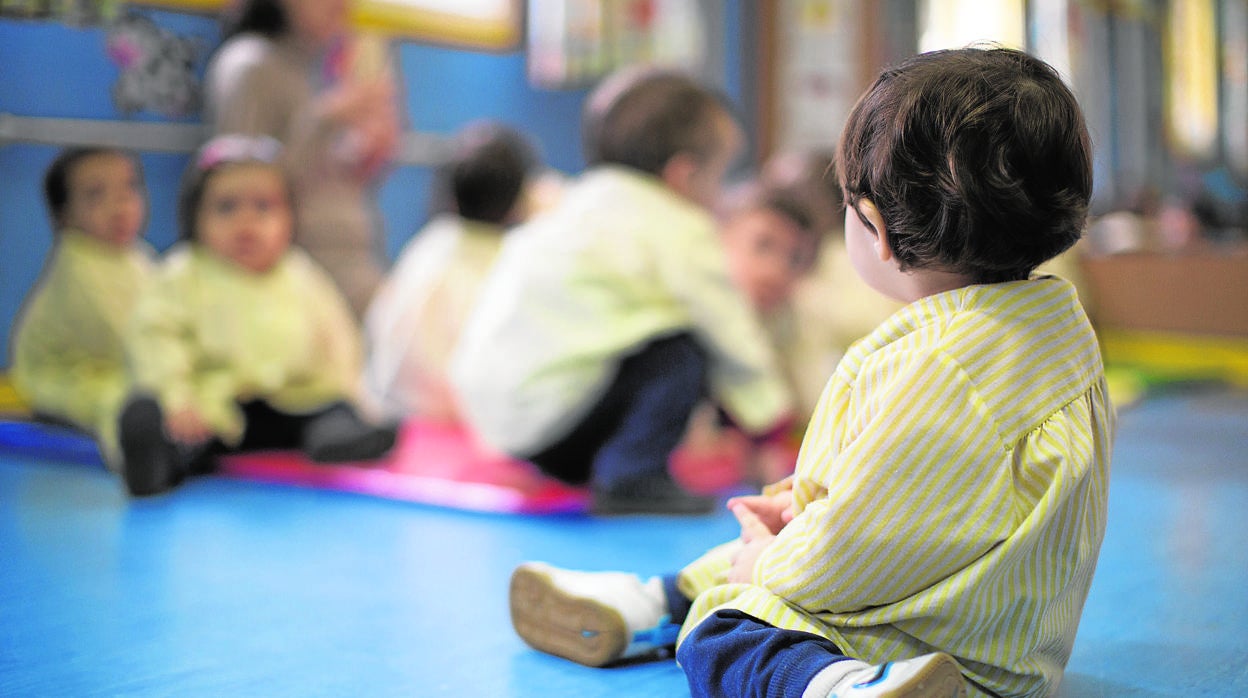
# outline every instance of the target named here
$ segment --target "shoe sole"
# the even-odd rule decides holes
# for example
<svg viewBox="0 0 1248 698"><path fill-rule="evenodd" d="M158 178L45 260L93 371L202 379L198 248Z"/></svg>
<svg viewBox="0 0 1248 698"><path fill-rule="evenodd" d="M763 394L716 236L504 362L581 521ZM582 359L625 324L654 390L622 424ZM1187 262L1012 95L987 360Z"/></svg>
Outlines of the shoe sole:
<svg viewBox="0 0 1248 698"><path fill-rule="evenodd" d="M920 669L903 684L883 692L870 694L879 698L966 698L968 694L965 681L962 676L960 666L950 655L938 654L932 660Z"/></svg>
<svg viewBox="0 0 1248 698"><path fill-rule="evenodd" d="M589 599L573 596L559 589L548 575L532 568L520 567L511 576L509 595L512 624L518 635L534 649L592 667L601 667L619 659L627 648L630 638L625 622L620 614L612 608Z"/></svg>

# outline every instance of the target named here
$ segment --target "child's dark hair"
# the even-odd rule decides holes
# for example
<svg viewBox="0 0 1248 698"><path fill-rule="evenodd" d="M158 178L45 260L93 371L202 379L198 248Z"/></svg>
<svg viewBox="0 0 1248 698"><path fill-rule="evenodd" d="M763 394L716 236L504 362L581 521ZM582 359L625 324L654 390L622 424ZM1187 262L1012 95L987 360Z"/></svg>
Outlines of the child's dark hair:
<svg viewBox="0 0 1248 698"><path fill-rule="evenodd" d="M619 164L658 176L672 157L685 151L704 163L724 147L712 121L716 114L734 115L733 109L725 96L678 71L649 67L625 69L607 79L588 98L583 115L582 142L587 164Z"/></svg>
<svg viewBox="0 0 1248 698"><path fill-rule="evenodd" d="M45 201L55 232L62 224L63 217L70 198L69 179L74 168L85 159L101 155L116 155L131 160L142 183L142 169L140 161L131 152L111 147L72 147L64 150L57 155L45 172L43 180L43 188Z"/></svg>
<svg viewBox="0 0 1248 698"><path fill-rule="evenodd" d="M466 127L456 136L450 161L445 165L443 178L459 215L467 219L492 224L502 224L514 208L528 178L539 161L534 148L520 132L501 124L492 122L480 122Z"/></svg>
<svg viewBox="0 0 1248 698"><path fill-rule="evenodd" d="M1091 146L1082 112L1073 94L1048 64L1017 50L993 47L939 51L918 55L884 71L855 106L844 129L837 151L837 165L846 205L856 207L860 199L869 199L879 211L887 230L887 240L902 269L935 268L971 276L979 284L1025 279L1036 267L1071 247L1083 233L1092 186Z"/></svg>
<svg viewBox="0 0 1248 698"><path fill-rule="evenodd" d="M279 142L269 136L253 136L234 134L227 134L214 137L201 146L195 154L182 179L178 200L177 214L179 239L190 241L196 239L196 219L206 186L212 175L220 169L227 166L250 163L259 163L277 167L282 148ZM286 190L289 196L290 186L286 181Z"/></svg>
<svg viewBox="0 0 1248 698"><path fill-rule="evenodd" d="M237 9L223 19L222 42L238 34L255 33L272 38L285 34L290 28L289 18L280 0L243 0L237 4Z"/></svg>

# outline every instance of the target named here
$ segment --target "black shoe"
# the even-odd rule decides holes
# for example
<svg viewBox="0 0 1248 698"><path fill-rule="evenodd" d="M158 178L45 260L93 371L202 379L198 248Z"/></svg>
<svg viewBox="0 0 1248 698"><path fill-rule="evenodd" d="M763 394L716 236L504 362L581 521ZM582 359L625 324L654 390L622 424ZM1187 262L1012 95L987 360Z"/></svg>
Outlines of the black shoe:
<svg viewBox="0 0 1248 698"><path fill-rule="evenodd" d="M124 441L122 446L123 456L122 473L128 491L132 496L141 497L159 494L174 488L184 479L185 474L180 467L175 449L167 444L159 443L146 444L146 448L140 447L126 448Z"/></svg>
<svg viewBox="0 0 1248 698"><path fill-rule="evenodd" d="M214 474L218 468L217 455L222 448L220 442L215 440L193 446L179 445L177 453L180 460L184 467L186 477L200 476Z"/></svg>
<svg viewBox="0 0 1248 698"><path fill-rule="evenodd" d="M379 459L392 449L397 439L397 425L378 426L365 423L353 414L338 412L330 414L316 422L316 428L305 438L304 451L313 462L328 463L366 461Z"/></svg>
<svg viewBox="0 0 1248 698"><path fill-rule="evenodd" d="M176 446L165 437L162 430L163 418L160 407L154 399L147 397L137 397L128 402L119 419L118 435L121 458L121 473L128 492L135 497L155 495L171 489L180 483L185 476L185 471Z"/></svg>
<svg viewBox="0 0 1248 698"><path fill-rule="evenodd" d="M695 515L710 513L715 507L717 500L713 497L693 494L686 491L675 482L666 471L644 475L617 483L609 487L593 486L590 513L597 515L648 514Z"/></svg>

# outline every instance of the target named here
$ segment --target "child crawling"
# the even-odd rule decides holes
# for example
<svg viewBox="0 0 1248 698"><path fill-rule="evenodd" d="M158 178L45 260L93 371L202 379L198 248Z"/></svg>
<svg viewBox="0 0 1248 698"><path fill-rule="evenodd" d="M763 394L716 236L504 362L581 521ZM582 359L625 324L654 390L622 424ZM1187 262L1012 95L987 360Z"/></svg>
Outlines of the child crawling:
<svg viewBox="0 0 1248 698"><path fill-rule="evenodd" d="M645 580L629 574L567 571L536 562L520 565L511 578L511 614L518 634L536 649L597 666L679 639L676 654L695 696L1036 696L1055 692L1071 650L1104 533L1113 421L1097 340L1069 282L1032 271L1075 243L1082 234L1092 185L1089 138L1078 103L1052 67L1024 53L1004 48L970 48L921 54L883 72L853 109L838 146L837 166L846 209L845 242L855 269L873 288L908 305L849 350L828 383L804 440L795 476L756 495L729 500L743 528L740 539L715 548L675 576Z"/></svg>

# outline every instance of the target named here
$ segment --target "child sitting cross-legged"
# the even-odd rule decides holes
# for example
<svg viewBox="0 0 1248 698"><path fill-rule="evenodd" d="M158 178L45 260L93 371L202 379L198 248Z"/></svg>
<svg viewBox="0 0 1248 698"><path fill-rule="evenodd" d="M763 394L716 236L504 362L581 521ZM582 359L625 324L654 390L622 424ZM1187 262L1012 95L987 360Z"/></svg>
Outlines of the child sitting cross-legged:
<svg viewBox="0 0 1248 698"><path fill-rule="evenodd" d="M807 430L794 477L755 495L728 501L741 526L741 537L712 550L676 575L645 580L628 574L577 572L529 562L512 573L511 612L516 631L533 647L590 665L607 664L656 644L672 643L694 696L1046 696L1055 692L1070 654L1103 537L1114 417L1096 339L1071 283L1033 271L1080 239L1093 183L1090 145L1080 106L1054 69L1023 52L1002 48L971 48L922 54L884 71L852 110L839 143L837 167L845 203L845 243L855 269L871 287L907 305L850 349L836 367Z"/></svg>
<svg viewBox="0 0 1248 698"><path fill-rule="evenodd" d="M354 461L378 458L394 444L395 427L365 422L354 405L361 364L360 334L346 303L324 270L292 244L293 218L288 185L278 163L280 145L271 138L227 135L212 139L197 152L183 181L178 210L182 243L169 252L138 307L126 342L136 387L120 417L119 431L126 486L133 495L149 495L175 487L189 474L213 469L213 457L227 451L299 448L316 461Z"/></svg>

